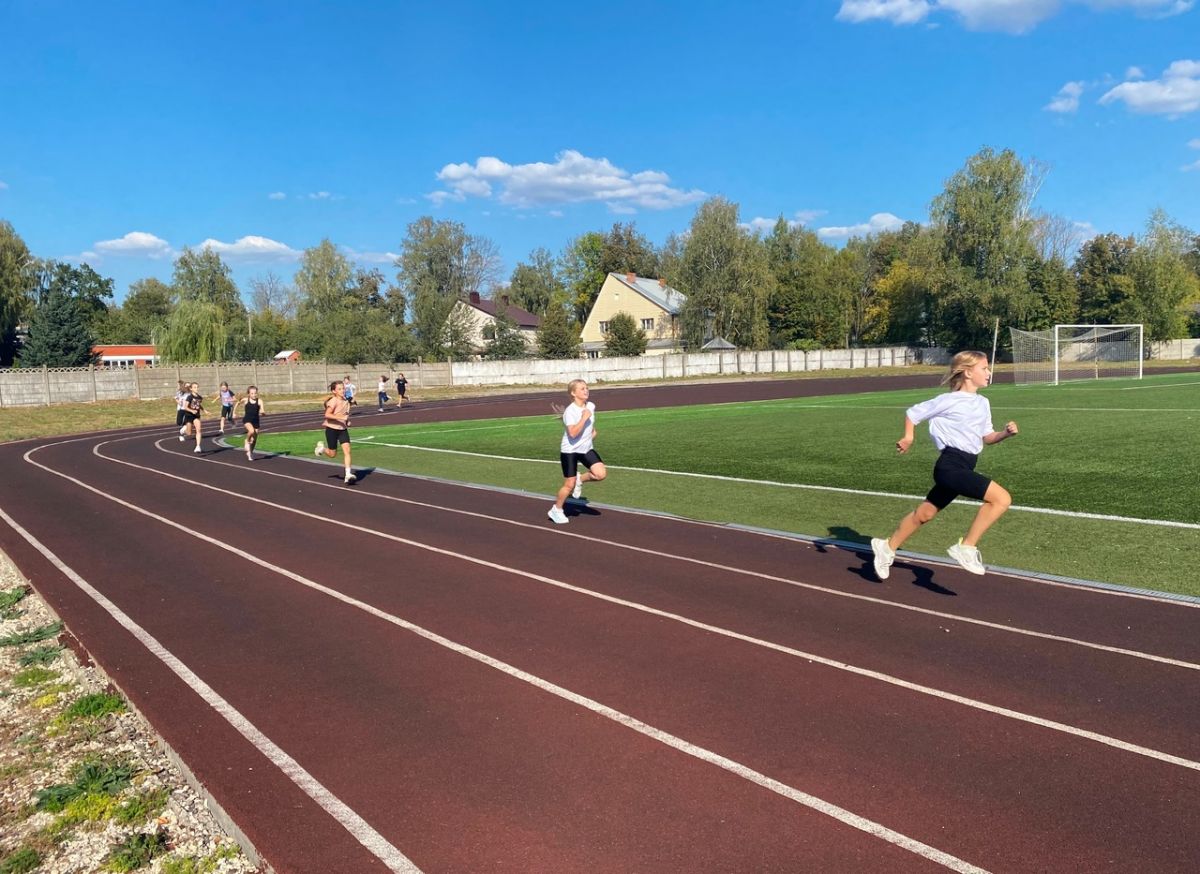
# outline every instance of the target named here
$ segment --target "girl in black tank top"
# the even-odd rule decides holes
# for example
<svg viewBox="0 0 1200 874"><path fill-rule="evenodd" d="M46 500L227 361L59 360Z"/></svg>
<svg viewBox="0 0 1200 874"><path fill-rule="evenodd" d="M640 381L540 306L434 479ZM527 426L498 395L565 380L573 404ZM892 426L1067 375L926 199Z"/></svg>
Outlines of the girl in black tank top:
<svg viewBox="0 0 1200 874"><path fill-rule="evenodd" d="M237 406L244 405L243 420L243 425L246 431L245 448L246 456L248 461L254 461L253 451L260 428L260 414L265 411L265 406L258 396L258 390L256 386L250 386L247 390L247 395L237 402Z"/></svg>

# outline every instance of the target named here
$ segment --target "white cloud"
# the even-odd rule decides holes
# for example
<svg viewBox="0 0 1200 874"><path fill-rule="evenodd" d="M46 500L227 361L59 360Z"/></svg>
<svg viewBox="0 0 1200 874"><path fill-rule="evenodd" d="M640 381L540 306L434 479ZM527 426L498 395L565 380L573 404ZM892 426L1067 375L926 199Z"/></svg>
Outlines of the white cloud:
<svg viewBox="0 0 1200 874"><path fill-rule="evenodd" d="M312 200L324 200L337 199L336 196L327 191L319 191L317 192L313 192L306 195L307 199Z"/></svg>
<svg viewBox="0 0 1200 874"><path fill-rule="evenodd" d="M935 12L950 12L957 16L967 29L1005 32L1017 34L1026 33L1045 20L1057 14L1068 4L1081 5L1094 11L1127 10L1148 17L1168 17L1189 11L1195 4L1195 0L844 0L836 16L838 20L856 23L874 20L887 20L898 26L918 23Z"/></svg>
<svg viewBox="0 0 1200 874"><path fill-rule="evenodd" d="M747 222L741 223L740 227L757 233L766 234L771 233L780 218L756 217ZM810 210L795 211L793 219L787 219L788 228L795 228L809 224L814 219L825 214L825 210Z"/></svg>
<svg viewBox="0 0 1200 874"><path fill-rule="evenodd" d="M279 191L268 194L268 199L273 200L283 200L287 197L286 193Z"/></svg>
<svg viewBox="0 0 1200 874"><path fill-rule="evenodd" d="M549 217L560 218L564 217L564 212L561 210L555 209L549 211L548 213Z"/></svg>
<svg viewBox="0 0 1200 874"><path fill-rule="evenodd" d="M839 227L821 227L817 232L819 236L825 239L847 239L853 237L859 237L886 231L897 230L903 226L904 220L890 213L874 213L867 222L851 226Z"/></svg>
<svg viewBox="0 0 1200 874"><path fill-rule="evenodd" d="M1181 167L1182 172L1200 171L1200 159L1190 164L1187 164Z"/></svg>
<svg viewBox="0 0 1200 874"><path fill-rule="evenodd" d="M1191 139L1187 144L1188 147L1194 149L1200 149L1200 138Z"/></svg>
<svg viewBox="0 0 1200 874"><path fill-rule="evenodd" d="M554 163L540 162L512 165L494 157L481 157L474 163L446 164L436 176L447 188L425 195L429 200L439 206L449 201L463 201L469 197L495 198L501 203L519 208L588 202L604 202L613 213L633 213L639 207L647 209L668 209L699 201L706 196L705 192L695 189L687 191L671 187L669 175L660 171L648 170L633 172L617 167L604 158L590 158L573 149L558 154Z"/></svg>
<svg viewBox="0 0 1200 874"><path fill-rule="evenodd" d="M210 238L203 241L197 248L202 249L208 248L225 258L257 262L268 261L294 261L299 259L302 253L280 242L263 237L251 235L242 237L231 244Z"/></svg>
<svg viewBox="0 0 1200 874"><path fill-rule="evenodd" d="M1106 104L1122 100L1132 112L1146 114L1163 114L1174 117L1200 109L1200 60L1177 60L1170 65L1158 80L1126 81L1112 88L1101 97L1099 103Z"/></svg>
<svg viewBox="0 0 1200 874"><path fill-rule="evenodd" d="M1145 72L1139 67L1135 66L1130 66L1126 71L1124 77L1127 80L1145 79Z"/></svg>
<svg viewBox="0 0 1200 874"><path fill-rule="evenodd" d="M379 264L394 264L400 256L396 253L386 252L358 251L348 246L340 246L345 255L351 260L362 263Z"/></svg>
<svg viewBox="0 0 1200 874"><path fill-rule="evenodd" d="M136 231L128 233L119 239L99 241L94 244L94 251L85 253L84 256L100 257L104 255L114 255L152 258L156 259L174 256L174 251L168 242L151 233Z"/></svg>
<svg viewBox="0 0 1200 874"><path fill-rule="evenodd" d="M396 203L402 205L412 205L418 203L417 199L409 197L402 197L396 199Z"/></svg>
<svg viewBox="0 0 1200 874"><path fill-rule="evenodd" d="M1072 113L1077 111L1079 104L1079 99L1083 92L1086 83L1080 81L1074 81L1064 84L1054 98L1043 108L1047 111L1059 113Z"/></svg>

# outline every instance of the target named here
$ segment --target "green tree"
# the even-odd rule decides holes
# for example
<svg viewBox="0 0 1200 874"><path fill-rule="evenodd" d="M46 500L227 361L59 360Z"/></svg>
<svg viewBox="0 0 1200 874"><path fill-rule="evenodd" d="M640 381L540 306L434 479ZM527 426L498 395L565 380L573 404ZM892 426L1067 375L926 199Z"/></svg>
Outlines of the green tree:
<svg viewBox="0 0 1200 874"><path fill-rule="evenodd" d="M551 254L545 248L537 248L530 254L530 263L518 263L511 277L508 293L510 300L516 305L534 314L544 316L554 300L564 294L564 287L557 274L557 266Z"/></svg>
<svg viewBox="0 0 1200 874"><path fill-rule="evenodd" d="M537 331L538 350L541 357L549 359L571 359L579 357L580 342L579 335L569 321L566 301L561 298L548 309Z"/></svg>
<svg viewBox="0 0 1200 874"><path fill-rule="evenodd" d="M529 351L524 338L516 322L508 313L503 303L496 303L494 323L485 327L483 332L486 342L482 358L494 360L511 360L529 357Z"/></svg>
<svg viewBox="0 0 1200 874"><path fill-rule="evenodd" d="M1187 322L1185 306L1200 299L1200 282L1190 268L1186 259L1193 234L1175 222L1162 209L1155 209L1148 222L1146 232L1138 242L1132 261L1136 315L1131 321L1144 323L1147 341L1161 341L1183 336Z"/></svg>
<svg viewBox="0 0 1200 874"><path fill-rule="evenodd" d="M223 322L245 320L245 308L229 267L222 260L218 253L207 247L198 251L186 247L175 262L172 285L178 302L199 302L213 304L217 309Z"/></svg>
<svg viewBox="0 0 1200 874"><path fill-rule="evenodd" d="M1134 238L1110 233L1094 237L1082 246L1074 264L1074 271L1078 292L1078 316L1081 323L1120 323L1136 313L1136 306L1132 301L1136 292L1133 274L1133 258L1136 245Z"/></svg>
<svg viewBox="0 0 1200 874"><path fill-rule="evenodd" d="M475 354L473 339L474 332L473 321L465 305L453 307L443 321L437 344L433 351L437 358L448 358L456 360L466 360Z"/></svg>
<svg viewBox="0 0 1200 874"><path fill-rule="evenodd" d="M68 272L74 269L69 265L59 264L46 290L40 294L29 325L29 333L20 355L21 366L30 367L79 367L93 363L95 359L92 349L95 342L90 323L87 303L72 293Z"/></svg>
<svg viewBox="0 0 1200 874"><path fill-rule="evenodd" d="M301 264L293 279L299 297L301 314L321 317L334 313L347 305L355 272L349 260L326 237L316 246L305 249L301 259Z"/></svg>
<svg viewBox="0 0 1200 874"><path fill-rule="evenodd" d="M617 312L609 321L608 331L604 334L606 355L619 357L626 356L641 356L647 348L647 338L637 325L634 319L630 314L623 312Z"/></svg>
<svg viewBox="0 0 1200 874"><path fill-rule="evenodd" d="M1051 255L1048 260L1036 255L1025 270L1031 289L1038 303L1037 309L1026 324L1017 326L1029 330L1043 330L1057 324L1073 324L1077 318L1079 293L1072 270L1056 255Z"/></svg>
<svg viewBox="0 0 1200 874"><path fill-rule="evenodd" d="M847 342L852 293L856 290L860 271L865 269L857 247L847 247L843 254L820 241L816 234L802 227L791 227L782 216L764 242L774 287L768 310L768 323L772 345L780 349L799 339L811 339L825 347L839 347Z"/></svg>
<svg viewBox="0 0 1200 874"><path fill-rule="evenodd" d="M209 363L223 360L228 349L230 339L225 312L217 301L194 299L181 300L175 307L168 319L158 343L158 352L165 361L180 363Z"/></svg>
<svg viewBox="0 0 1200 874"><path fill-rule="evenodd" d="M767 311L775 287L766 250L758 238L739 226L738 206L724 198L714 197L701 204L692 220L679 268L679 290L687 296L681 308L680 319L685 342L697 349L711 337L721 336L742 347L760 349L766 347L769 334Z"/></svg>
<svg viewBox="0 0 1200 874"><path fill-rule="evenodd" d="M157 334L165 325L172 310L172 289L156 278L146 278L133 282L122 306L109 308L108 315L97 332L102 341L112 343L154 343Z"/></svg>
<svg viewBox="0 0 1200 874"><path fill-rule="evenodd" d="M633 223L623 224L615 223L607 233L589 232L571 241L564 251L560 260L562 277L572 301L576 321L581 324L585 322L603 283L609 273L634 273L641 276L658 276L660 268L659 257L650 241L637 231Z"/></svg>
<svg viewBox="0 0 1200 874"><path fill-rule="evenodd" d="M0 219L0 366L12 366L16 352L16 329L21 320L32 307L32 298L37 282L37 261L31 254L25 243L9 222Z"/></svg>

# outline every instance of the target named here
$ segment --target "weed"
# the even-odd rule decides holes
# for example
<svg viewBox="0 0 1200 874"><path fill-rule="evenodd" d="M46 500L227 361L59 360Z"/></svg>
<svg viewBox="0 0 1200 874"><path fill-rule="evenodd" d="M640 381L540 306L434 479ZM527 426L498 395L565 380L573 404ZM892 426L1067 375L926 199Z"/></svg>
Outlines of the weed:
<svg viewBox="0 0 1200 874"><path fill-rule="evenodd" d="M133 768L124 763L108 764L97 761L85 761L76 766L72 774L73 782L65 784L56 784L36 792L36 805L39 810L55 813L62 812L73 799L87 793L95 793L114 796L129 784L133 774Z"/></svg>
<svg viewBox="0 0 1200 874"><path fill-rule="evenodd" d="M0 646L16 646L43 641L56 636L62 631L63 626L61 622L56 622L26 631L0 638Z"/></svg>
<svg viewBox="0 0 1200 874"><path fill-rule="evenodd" d="M233 845L226 845L207 856L201 858L195 856L169 857L162 862L161 869L162 874L211 874L216 871L221 861L236 858L240 853L239 848Z"/></svg>
<svg viewBox="0 0 1200 874"><path fill-rule="evenodd" d="M148 864L155 857L162 854L167 848L167 837L165 832L157 832L153 834L145 833L134 834L115 846L105 862L105 870L116 872L129 872Z"/></svg>
<svg viewBox="0 0 1200 874"><path fill-rule="evenodd" d="M5 591L0 591L0 610L7 610L15 605L25 598L29 591L25 586L19 586L11 590Z"/></svg>
<svg viewBox="0 0 1200 874"><path fill-rule="evenodd" d="M41 667L30 667L13 675L13 684L19 688L30 688L43 685L52 679L59 677L58 672Z"/></svg>
<svg viewBox="0 0 1200 874"><path fill-rule="evenodd" d="M79 719L95 719L111 713L123 712L125 708L124 701L120 696L106 693L94 693L82 697L71 704L58 719L68 721Z"/></svg>
<svg viewBox="0 0 1200 874"><path fill-rule="evenodd" d="M20 664L25 667L36 665L46 665L51 663L58 659L63 650L62 646L56 646L51 645L36 648L22 655L19 660Z"/></svg>
<svg viewBox="0 0 1200 874"><path fill-rule="evenodd" d="M83 822L96 822L107 819L112 818L119 809L115 798L111 795L101 792L92 791L78 795L70 800L63 809L63 819L73 824Z"/></svg>
<svg viewBox="0 0 1200 874"><path fill-rule="evenodd" d="M4 857L0 862L0 874L26 874L33 871L41 865L41 858L37 851L29 847L23 847Z"/></svg>
<svg viewBox="0 0 1200 874"><path fill-rule="evenodd" d="M8 608L4 609L0 609L0 620L7 621L17 619L24 615L26 611L14 608Z"/></svg>
<svg viewBox="0 0 1200 874"><path fill-rule="evenodd" d="M113 812L112 818L123 825L131 825L145 821L157 816L166 806L169 796L169 791L163 787L154 790L142 792L129 799Z"/></svg>

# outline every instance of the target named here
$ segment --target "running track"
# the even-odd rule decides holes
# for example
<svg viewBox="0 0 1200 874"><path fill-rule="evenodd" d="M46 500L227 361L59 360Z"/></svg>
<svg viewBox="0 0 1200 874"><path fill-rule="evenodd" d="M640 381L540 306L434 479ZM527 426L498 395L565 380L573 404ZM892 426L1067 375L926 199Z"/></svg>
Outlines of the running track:
<svg viewBox="0 0 1200 874"><path fill-rule="evenodd" d="M370 472L353 488L340 484L340 466L278 456L254 461L209 442L199 458L166 427L0 445L0 542L91 655L152 723L277 872L615 872L1196 871L1200 843L1200 609L1189 605L997 575L978 578L944 565L898 564L886 584L875 581L866 555L716 526L587 507L562 529L545 520L546 500ZM829 383L809 380L595 391L600 409L828 393ZM360 419L359 424L546 413L549 394L433 404ZM316 413L264 416L268 430L316 427ZM929 376L837 384L843 391L931 384Z"/></svg>

